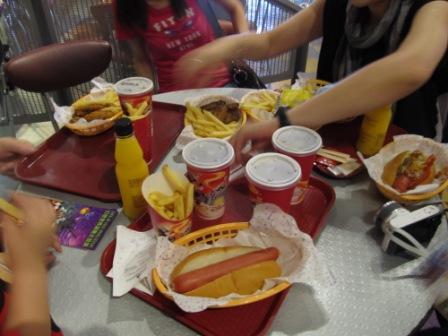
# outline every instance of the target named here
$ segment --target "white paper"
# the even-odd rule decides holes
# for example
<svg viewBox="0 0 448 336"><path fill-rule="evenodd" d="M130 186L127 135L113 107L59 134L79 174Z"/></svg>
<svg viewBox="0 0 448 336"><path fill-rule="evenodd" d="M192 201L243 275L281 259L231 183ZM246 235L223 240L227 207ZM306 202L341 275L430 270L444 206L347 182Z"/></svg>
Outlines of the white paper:
<svg viewBox="0 0 448 336"><path fill-rule="evenodd" d="M150 271L154 266L154 259L149 256L155 255L155 251L157 238L155 229L144 232L138 232L127 228L123 226L117 226L117 236L115 254L113 262L113 270L111 276L113 273L113 296L121 296L128 292L144 278L150 276Z"/></svg>
<svg viewBox="0 0 448 336"><path fill-rule="evenodd" d="M436 158L435 166L437 171L444 167L448 166L448 147L427 138L417 135L401 135L394 137L394 141L381 149L379 153L367 159L362 158L363 162L366 167L370 177L378 184L396 194L418 194L432 191L438 188L442 181L436 179L432 184L421 185L414 189L408 191L404 193L400 193L390 186L385 184L382 179L383 170L385 165L398 154L404 151L410 151L419 150L427 155L434 154Z"/></svg>

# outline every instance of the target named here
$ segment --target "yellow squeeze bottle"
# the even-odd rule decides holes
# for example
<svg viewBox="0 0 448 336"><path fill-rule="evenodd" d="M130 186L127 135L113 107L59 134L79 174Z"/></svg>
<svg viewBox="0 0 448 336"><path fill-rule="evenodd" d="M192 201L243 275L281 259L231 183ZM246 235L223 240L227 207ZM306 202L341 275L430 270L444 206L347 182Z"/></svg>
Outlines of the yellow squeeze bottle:
<svg viewBox="0 0 448 336"><path fill-rule="evenodd" d="M115 155L116 165L115 170L123 205L123 212L129 219L135 219L145 211L146 203L141 192L141 186L144 180L149 174L149 170L147 164L143 158L143 154L140 146L134 135L131 120L127 118L120 118L115 125L116 140L115 149Z"/></svg>
<svg viewBox="0 0 448 336"><path fill-rule="evenodd" d="M368 113L364 116L361 128L356 147L362 154L366 156L370 156L375 154L382 148L392 116L391 106L388 106L381 109L374 111Z"/></svg>

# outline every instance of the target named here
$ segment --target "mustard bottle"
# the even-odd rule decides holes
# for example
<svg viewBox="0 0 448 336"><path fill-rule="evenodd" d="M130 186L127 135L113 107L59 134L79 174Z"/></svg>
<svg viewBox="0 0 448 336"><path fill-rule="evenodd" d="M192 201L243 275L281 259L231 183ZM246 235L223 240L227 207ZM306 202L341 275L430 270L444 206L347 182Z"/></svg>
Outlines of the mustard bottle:
<svg viewBox="0 0 448 336"><path fill-rule="evenodd" d="M115 157L116 163L115 172L123 204L123 212L129 219L135 219L145 211L146 203L141 192L141 186L144 180L149 174L149 170L147 164L143 158L142 150L134 134L131 120L127 118L121 118L115 124L116 141L115 148Z"/></svg>
<svg viewBox="0 0 448 336"><path fill-rule="evenodd" d="M376 154L383 146L386 135L392 116L391 106L388 106L381 109L370 112L365 115L361 127L360 132L356 146L361 153L366 156L370 156Z"/></svg>

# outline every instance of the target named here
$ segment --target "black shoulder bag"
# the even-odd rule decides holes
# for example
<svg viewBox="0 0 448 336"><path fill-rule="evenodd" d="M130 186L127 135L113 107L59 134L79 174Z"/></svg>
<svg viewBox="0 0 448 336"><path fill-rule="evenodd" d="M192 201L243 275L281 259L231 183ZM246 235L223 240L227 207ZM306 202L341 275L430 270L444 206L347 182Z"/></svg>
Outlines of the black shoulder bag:
<svg viewBox="0 0 448 336"><path fill-rule="evenodd" d="M265 89L266 87L262 80L258 76L254 70L243 60L237 60L231 62L229 70L232 76L233 81L238 87L242 88ZM223 36L223 31L219 25L218 20L214 11L207 0L197 0L199 5L206 17L214 32L216 37L218 38Z"/></svg>

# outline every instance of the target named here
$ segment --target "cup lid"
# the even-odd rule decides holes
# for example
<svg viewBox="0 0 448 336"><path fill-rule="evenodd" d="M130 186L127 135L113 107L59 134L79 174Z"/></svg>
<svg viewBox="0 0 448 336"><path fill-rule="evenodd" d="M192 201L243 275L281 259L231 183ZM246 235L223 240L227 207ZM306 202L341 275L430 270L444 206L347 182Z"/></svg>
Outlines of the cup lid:
<svg viewBox="0 0 448 336"><path fill-rule="evenodd" d="M223 168L230 165L234 159L234 151L232 146L226 141L214 138L206 138L202 139L198 139L191 142L183 149L182 154L183 158L187 165L191 166L198 169L204 169L209 170Z"/></svg>
<svg viewBox="0 0 448 336"><path fill-rule="evenodd" d="M245 170L246 170L246 175L253 183L274 189L280 189L288 187L297 183L301 176L301 169L298 163L288 156L278 153L265 153L263 154L259 154L253 157L247 162Z"/></svg>
<svg viewBox="0 0 448 336"><path fill-rule="evenodd" d="M274 133L272 137L272 141L274 148L283 152L299 155L305 155L313 153L320 149L322 145L322 139L318 133L311 129L305 127L299 126L288 126L277 129Z"/></svg>
<svg viewBox="0 0 448 336"><path fill-rule="evenodd" d="M118 81L115 85L115 89L118 94L127 95L138 95L146 93L153 90L153 83L150 79L143 77L129 77Z"/></svg>

